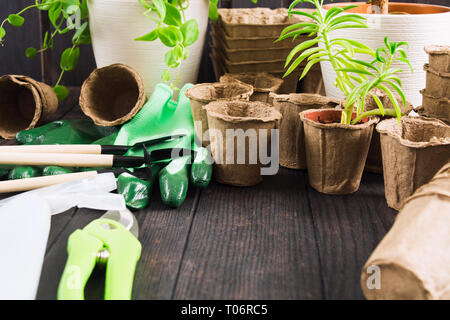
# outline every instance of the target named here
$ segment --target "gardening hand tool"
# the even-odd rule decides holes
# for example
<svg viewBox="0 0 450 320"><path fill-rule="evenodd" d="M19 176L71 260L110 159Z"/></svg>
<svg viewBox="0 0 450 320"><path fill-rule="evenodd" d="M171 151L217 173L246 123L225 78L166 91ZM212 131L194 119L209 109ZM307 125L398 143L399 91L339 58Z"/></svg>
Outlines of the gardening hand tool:
<svg viewBox="0 0 450 320"><path fill-rule="evenodd" d="M155 88L153 95L136 116L130 121L122 126L114 143L120 145L131 145L140 141L163 135L185 134L181 138L154 146L148 149L152 154L160 149L178 148L185 150L194 150L194 160L191 166L190 181L196 186L204 187L208 185L211 179L212 167L208 151L194 142L194 125L189 100L185 95L185 91L193 85L187 84L181 90L177 102L171 100L173 93L169 87L163 84L158 84ZM179 207L185 199L189 182L188 167L191 163L191 155L184 155L171 160L159 173L160 190L163 202L174 207ZM132 149L125 155L132 156L139 156L144 151Z"/></svg>
<svg viewBox="0 0 450 320"><path fill-rule="evenodd" d="M81 154L102 154L123 155L132 148L141 148L145 145L150 146L155 145L170 140L177 139L184 136L183 134L164 136L140 142L134 144L130 146L110 145L86 144L66 144L62 145L58 144L50 145L22 145L4 146L0 146L0 152L23 153L58 153Z"/></svg>
<svg viewBox="0 0 450 320"><path fill-rule="evenodd" d="M58 295L58 300L84 300L84 288L94 268L97 263L106 264L106 274L104 300L122 300L131 299L133 282L136 264L140 257L141 251L141 245L138 239L138 226L136 217L127 209L120 211L109 211L100 218L93 221L83 229L78 229L70 235L68 242L68 259L59 284Z"/></svg>
<svg viewBox="0 0 450 320"><path fill-rule="evenodd" d="M103 210L125 210L125 204L122 195L109 193L116 189L116 182L113 174L104 174L91 178L83 179L36 190L20 194L0 201L0 254L2 262L0 266L0 300L7 299L35 299L50 229L51 216L67 210L75 206Z"/></svg>

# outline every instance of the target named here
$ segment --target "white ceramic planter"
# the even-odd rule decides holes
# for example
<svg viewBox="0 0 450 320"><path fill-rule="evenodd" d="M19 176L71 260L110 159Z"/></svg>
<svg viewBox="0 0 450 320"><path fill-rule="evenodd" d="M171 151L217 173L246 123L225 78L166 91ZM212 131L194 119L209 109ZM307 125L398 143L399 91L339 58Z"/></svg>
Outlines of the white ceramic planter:
<svg viewBox="0 0 450 320"><path fill-rule="evenodd" d="M402 87L408 100L416 107L422 104L422 97L419 91L425 87L426 78L426 74L423 68L424 64L428 62L428 56L423 47L430 44L435 44L450 45L450 12L429 14L390 14L386 15L378 14L363 14L357 13L367 18L368 29L357 28L336 30L330 34L330 39L339 38L346 38L356 40L374 49L384 46L384 37L388 36L390 41L405 41L410 45L406 50L409 59L414 70L412 74L408 66L403 64L393 64L392 67L398 67L403 69L404 71L398 74L402 82ZM329 62L321 62L324 83L327 96L343 99L343 95L341 91L334 86L336 75ZM361 5L364 3L338 3L339 7L352 4ZM401 4L392 3L389 7L399 12L401 9L393 8ZM410 6L422 7L427 5L413 4L407 4ZM364 60L368 61L371 59L367 58Z"/></svg>
<svg viewBox="0 0 450 320"><path fill-rule="evenodd" d="M89 20L92 43L96 62L98 69L115 63L127 64L137 70L143 78L147 96L151 95L156 84L162 82L161 73L168 68L164 62L164 55L170 49L163 45L159 39L152 42L135 41L134 39L148 33L155 28L156 24L148 18L143 15L144 7L136 0L88 0ZM187 60L183 62L179 80L177 86L181 88L186 82L195 83L198 75L205 39L208 21L208 0L191 0L189 9L185 11L187 21L195 17L199 26L199 37L196 43L189 47L190 54ZM177 74L174 70L173 74L174 80Z"/></svg>

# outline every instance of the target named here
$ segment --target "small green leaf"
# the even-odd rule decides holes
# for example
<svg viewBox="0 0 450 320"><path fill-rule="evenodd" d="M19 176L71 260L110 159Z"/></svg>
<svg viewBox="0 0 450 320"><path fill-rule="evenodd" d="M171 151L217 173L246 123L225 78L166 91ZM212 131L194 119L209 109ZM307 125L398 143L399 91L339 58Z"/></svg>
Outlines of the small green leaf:
<svg viewBox="0 0 450 320"><path fill-rule="evenodd" d="M136 41L153 41L157 39L158 39L158 29L156 29L151 32L145 35L134 39Z"/></svg>
<svg viewBox="0 0 450 320"><path fill-rule="evenodd" d="M0 42L2 41L6 34L6 30L2 27L0 27Z"/></svg>
<svg viewBox="0 0 450 320"><path fill-rule="evenodd" d="M144 0L139 0L139 1L146 9L150 9L151 7L151 5L146 2L148 1Z"/></svg>
<svg viewBox="0 0 450 320"><path fill-rule="evenodd" d="M37 54L37 49L32 47L28 47L30 48L27 48L25 53L27 58L34 58Z"/></svg>
<svg viewBox="0 0 450 320"><path fill-rule="evenodd" d="M11 25L16 27L20 27L24 24L25 20L22 16L15 14L10 14L8 17L8 21Z"/></svg>
<svg viewBox="0 0 450 320"><path fill-rule="evenodd" d="M218 0L210 0L209 3L209 18L214 21L217 21L219 15L218 12L218 7L217 9L218 4Z"/></svg>
<svg viewBox="0 0 450 320"><path fill-rule="evenodd" d="M69 94L69 90L64 86L60 85L58 85L54 87L53 90L55 93L58 99L58 101L62 101L66 99Z"/></svg>
<svg viewBox="0 0 450 320"><path fill-rule="evenodd" d="M161 20L164 20L166 15L166 7L164 3L164 0L152 0L152 4L153 4Z"/></svg>
<svg viewBox="0 0 450 320"><path fill-rule="evenodd" d="M164 19L164 23L168 25L178 26L182 25L182 18L179 9L173 5L169 3L165 3L166 14Z"/></svg>
<svg viewBox="0 0 450 320"><path fill-rule="evenodd" d="M171 78L171 75L170 70L164 70L161 76L161 79L167 82L169 82Z"/></svg>
<svg viewBox="0 0 450 320"><path fill-rule="evenodd" d="M186 22L181 26L180 30L183 36L183 45L187 46L191 45L197 41L199 34L199 29L197 21L195 19L191 19Z"/></svg>
<svg viewBox="0 0 450 320"><path fill-rule="evenodd" d="M175 47L176 44L179 43L183 42L183 35L179 29L177 27L173 26L169 26L167 27L159 28L158 31L159 38L163 44L169 47Z"/></svg>
<svg viewBox="0 0 450 320"><path fill-rule="evenodd" d="M61 69L65 71L71 71L75 68L78 63L79 55L80 55L80 51L78 47L74 48L69 48L65 50L62 54L60 64Z"/></svg>
<svg viewBox="0 0 450 320"><path fill-rule="evenodd" d="M170 67L171 68L175 68L180 64L177 58L175 51L175 49L171 50L165 54L165 61L166 65Z"/></svg>

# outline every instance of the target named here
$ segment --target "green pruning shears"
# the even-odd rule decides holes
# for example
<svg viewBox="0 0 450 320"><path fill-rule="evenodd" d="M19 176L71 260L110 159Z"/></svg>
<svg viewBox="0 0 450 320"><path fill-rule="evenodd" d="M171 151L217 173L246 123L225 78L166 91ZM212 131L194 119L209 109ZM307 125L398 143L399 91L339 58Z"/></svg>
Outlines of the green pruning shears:
<svg viewBox="0 0 450 320"><path fill-rule="evenodd" d="M58 300L84 300L84 288L94 268L97 263L106 264L105 290L104 295L105 300L127 300L131 299L135 268L141 254L141 245L138 239L138 224L134 215L128 209L121 211L109 211L101 217L91 222L83 230L79 229L72 233L68 240L68 259L59 284L57 296Z"/></svg>

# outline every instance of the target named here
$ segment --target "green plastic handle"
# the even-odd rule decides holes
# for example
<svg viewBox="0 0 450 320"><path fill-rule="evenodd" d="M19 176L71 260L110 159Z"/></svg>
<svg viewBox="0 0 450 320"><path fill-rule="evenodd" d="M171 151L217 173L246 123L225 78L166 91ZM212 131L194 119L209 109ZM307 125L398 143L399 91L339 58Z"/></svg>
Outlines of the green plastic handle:
<svg viewBox="0 0 450 320"><path fill-rule="evenodd" d="M140 257L142 248L139 240L120 223L116 221L108 219L96 219L83 229L103 241L104 245L109 252L109 256L106 269L105 292L104 296L105 300L127 300L131 299L132 293L133 283L136 265Z"/></svg>
<svg viewBox="0 0 450 320"><path fill-rule="evenodd" d="M84 300L84 288L95 266L98 252L102 250L103 246L103 242L89 234L84 230L79 229L71 234L68 241L68 259L62 276L59 284L57 296L58 300Z"/></svg>

